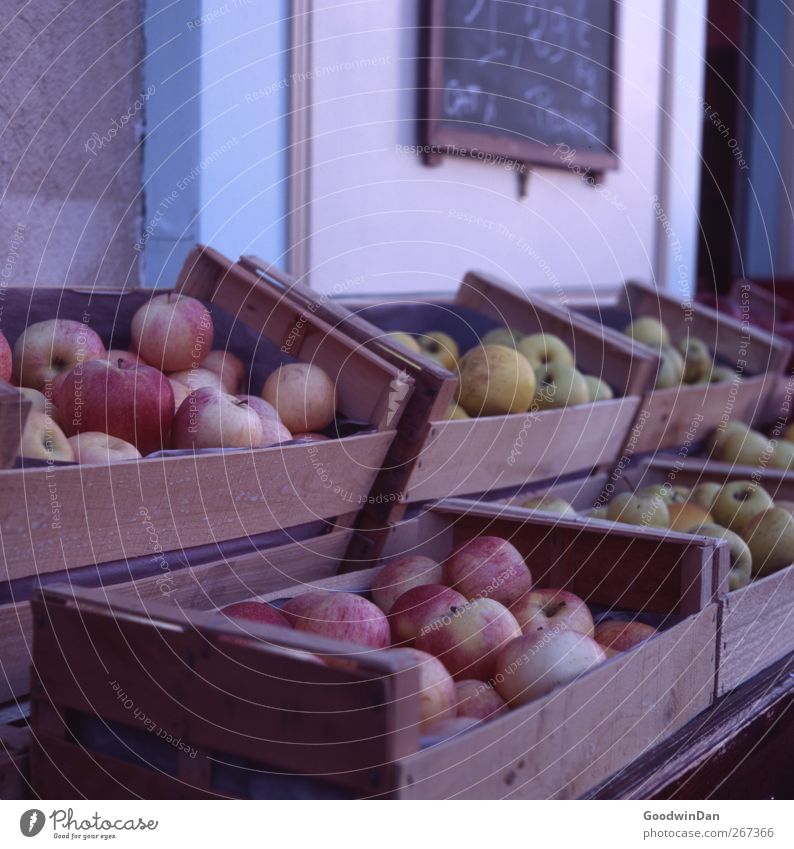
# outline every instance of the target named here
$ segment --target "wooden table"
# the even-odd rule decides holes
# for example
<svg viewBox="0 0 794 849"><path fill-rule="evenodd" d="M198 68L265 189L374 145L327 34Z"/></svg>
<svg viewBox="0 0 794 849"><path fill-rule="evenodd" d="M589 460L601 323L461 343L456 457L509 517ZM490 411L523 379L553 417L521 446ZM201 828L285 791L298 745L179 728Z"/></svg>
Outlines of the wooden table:
<svg viewBox="0 0 794 849"><path fill-rule="evenodd" d="M794 654L791 654L719 700L711 708L694 719L672 738L661 744L595 789L587 798L606 799L794 799L794 769L791 764L794 746Z"/></svg>

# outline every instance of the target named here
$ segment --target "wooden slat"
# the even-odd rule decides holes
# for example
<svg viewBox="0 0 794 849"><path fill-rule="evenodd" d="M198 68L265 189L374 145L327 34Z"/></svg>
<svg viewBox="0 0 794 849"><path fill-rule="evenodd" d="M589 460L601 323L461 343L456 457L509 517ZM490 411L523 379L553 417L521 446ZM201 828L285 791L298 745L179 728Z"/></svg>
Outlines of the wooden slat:
<svg viewBox="0 0 794 849"><path fill-rule="evenodd" d="M572 684L436 747L424 750L399 762L398 796L411 799L486 798L536 799L575 798L626 765L707 707L712 701L717 605L712 605L628 653L617 657Z"/></svg>
<svg viewBox="0 0 794 849"><path fill-rule="evenodd" d="M0 799L7 800L28 798L30 794L29 781L29 763L31 736L29 729L20 727L8 726L0 726Z"/></svg>
<svg viewBox="0 0 794 849"><path fill-rule="evenodd" d="M13 464L18 453L19 444L28 414L31 408L31 403L13 387L0 380L0 469L8 468Z"/></svg>
<svg viewBox="0 0 794 849"><path fill-rule="evenodd" d="M356 510L361 498L367 493L393 436L393 431L314 443L208 455L173 457L107 466L72 466L59 469L54 483L61 507L55 526L50 487L53 481L48 468L0 472L0 521L4 530L0 581L92 564L131 558L152 553L154 541L165 551L239 538L338 516Z"/></svg>

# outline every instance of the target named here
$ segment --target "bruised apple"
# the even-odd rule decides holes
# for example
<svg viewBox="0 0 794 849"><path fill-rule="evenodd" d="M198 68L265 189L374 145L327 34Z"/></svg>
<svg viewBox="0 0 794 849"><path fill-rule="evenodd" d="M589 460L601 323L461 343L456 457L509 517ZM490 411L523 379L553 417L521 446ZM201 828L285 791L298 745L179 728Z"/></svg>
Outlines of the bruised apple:
<svg viewBox="0 0 794 849"><path fill-rule="evenodd" d="M457 402L469 416L493 416L527 411L535 392L535 375L527 360L514 349L498 345L485 345L473 349L465 354L460 361L460 377Z"/></svg>

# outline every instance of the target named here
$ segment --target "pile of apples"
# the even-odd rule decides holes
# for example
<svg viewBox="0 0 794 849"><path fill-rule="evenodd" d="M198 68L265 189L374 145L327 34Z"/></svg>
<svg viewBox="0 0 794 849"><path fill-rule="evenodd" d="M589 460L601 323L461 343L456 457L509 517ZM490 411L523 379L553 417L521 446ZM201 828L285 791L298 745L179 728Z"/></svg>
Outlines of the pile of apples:
<svg viewBox="0 0 794 849"><path fill-rule="evenodd" d="M210 448L261 448L300 438L325 439L319 432L333 422L337 406L333 381L318 365L299 363L282 365L268 376L261 397L243 394L247 379L246 365L230 351L212 349L214 329L211 313L199 300L183 295L169 293L154 296L137 310L131 321L132 350L106 350L101 337L85 323L66 319L53 319L28 325L11 350L5 337L0 333L0 379L13 382L33 404L19 445L22 458L95 464L122 462L166 449L191 450Z"/></svg>
<svg viewBox="0 0 794 849"><path fill-rule="evenodd" d="M506 539L482 535L457 546L442 563L421 555L405 555L385 565L374 579L369 598L348 592L318 590L291 597L280 609L259 601L245 601L222 608L218 613L235 620L250 620L344 640L374 650L388 649L419 671L419 697L422 733L431 737L447 737L539 698L656 633L654 628L636 621L605 620L596 627L591 612L583 600L564 590L533 588L532 575L519 551ZM345 666L344 657L309 655L314 662Z"/></svg>
<svg viewBox="0 0 794 849"><path fill-rule="evenodd" d="M403 333L391 333L390 337L417 353L423 353L459 375L459 386L456 400L446 412L446 419L462 419L479 416L504 415L532 410L539 411L611 399L615 396L612 389L603 379L582 373L576 366L573 352L563 340L550 333L523 334L509 327L499 327L484 335L479 344L460 357L457 344L448 334L437 332L414 336Z"/></svg>
<svg viewBox="0 0 794 849"><path fill-rule="evenodd" d="M733 590L747 585L754 578L764 577L794 563L794 501L776 500L755 480L734 480L722 485L714 482L700 483L691 489L666 482L643 487L634 492L623 492L613 497L606 505L593 508L581 514L587 517L728 540L730 551L729 588ZM521 506L537 511L571 517L578 515L573 507L564 499L548 494L530 499Z"/></svg>
<svg viewBox="0 0 794 849"><path fill-rule="evenodd" d="M710 455L714 459L735 464L788 471L794 467L794 424L790 425L783 434L781 439L770 438L740 422L730 422L725 428L716 432L709 441Z"/></svg>
<svg viewBox="0 0 794 849"><path fill-rule="evenodd" d="M706 343L701 339L689 336L679 339L675 344L671 344L671 337L667 328L659 321L650 317L640 317L623 329L624 334L660 353L661 361L654 388L661 389L672 388L681 384L702 385L713 383L738 382L741 378L733 369L715 364L713 354Z"/></svg>

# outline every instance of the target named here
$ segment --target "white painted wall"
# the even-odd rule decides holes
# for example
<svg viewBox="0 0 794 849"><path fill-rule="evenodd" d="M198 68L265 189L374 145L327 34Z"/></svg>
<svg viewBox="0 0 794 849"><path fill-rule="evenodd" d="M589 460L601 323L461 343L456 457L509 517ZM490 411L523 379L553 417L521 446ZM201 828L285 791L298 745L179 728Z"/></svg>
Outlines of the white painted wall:
<svg viewBox="0 0 794 849"><path fill-rule="evenodd" d="M619 52L620 170L608 173L600 189L590 188L571 172L539 168L531 172L528 198L518 201L516 174L496 166L447 158L439 168L426 168L410 147L416 144L417 26L419 3L396 0L316 0L314 17L311 205L312 227L310 283L322 292L343 286L350 293L444 291L454 290L466 269L475 267L496 273L524 287L567 288L613 286L626 278L653 279L659 222L651 198L659 193L661 109L664 0L629 0L623 4ZM696 202L689 217L676 215L677 228L695 228Z"/></svg>

